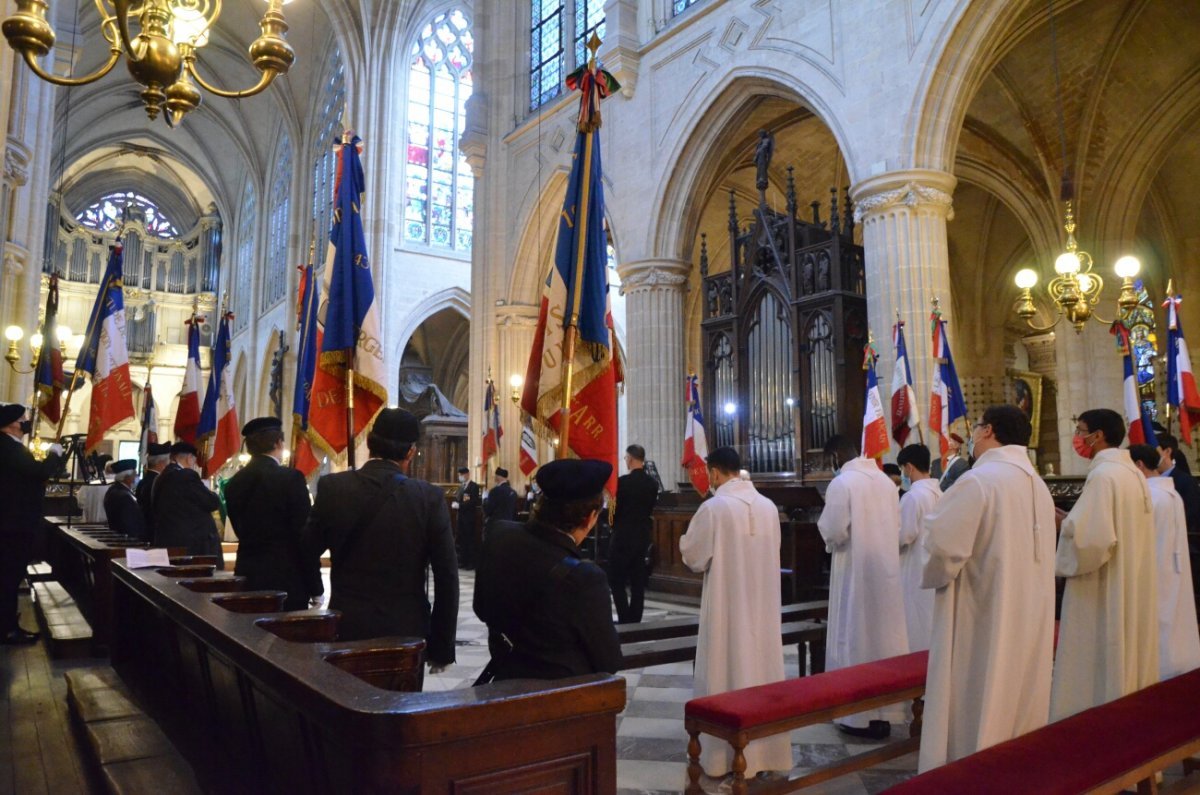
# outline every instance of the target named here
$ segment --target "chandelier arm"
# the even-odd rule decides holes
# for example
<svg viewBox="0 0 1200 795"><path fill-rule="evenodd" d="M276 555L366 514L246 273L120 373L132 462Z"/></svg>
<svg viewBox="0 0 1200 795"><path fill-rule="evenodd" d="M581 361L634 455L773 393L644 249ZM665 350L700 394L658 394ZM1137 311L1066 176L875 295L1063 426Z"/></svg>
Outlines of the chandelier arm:
<svg viewBox="0 0 1200 795"><path fill-rule="evenodd" d="M1093 310L1091 314L1098 321L1106 325L1111 325L1116 321L1116 317L1112 320L1107 320L1102 317L1099 313Z"/></svg>
<svg viewBox="0 0 1200 795"><path fill-rule="evenodd" d="M186 66L187 71L203 89L212 94L225 98L237 99L255 96L265 90L279 74L277 70L270 68L264 70L257 84L247 89L230 91L214 86L203 79L194 65L194 59L188 59Z"/></svg>
<svg viewBox="0 0 1200 795"><path fill-rule="evenodd" d="M1040 326L1034 323L1030 320L1025 321L1027 326L1037 332L1045 332L1055 328L1064 316L1060 313L1053 322L1045 326Z"/></svg>
<svg viewBox="0 0 1200 795"><path fill-rule="evenodd" d="M141 60L141 56L135 51L130 34L128 20L130 0L112 0L120 42L129 60L135 62Z"/></svg>
<svg viewBox="0 0 1200 795"><path fill-rule="evenodd" d="M85 85L96 81L103 77L111 71L120 57L120 51L114 48L110 52L109 60L96 71L91 74L81 77L61 77L46 71L38 64L35 54L30 50L23 50L21 54L25 62L38 77L47 82L60 86L68 87Z"/></svg>

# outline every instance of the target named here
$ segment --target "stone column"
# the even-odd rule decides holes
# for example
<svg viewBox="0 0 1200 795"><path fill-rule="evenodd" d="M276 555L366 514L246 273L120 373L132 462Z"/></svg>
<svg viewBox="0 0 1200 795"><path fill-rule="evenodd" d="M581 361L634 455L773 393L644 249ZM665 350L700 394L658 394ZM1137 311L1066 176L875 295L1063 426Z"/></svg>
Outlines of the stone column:
<svg viewBox="0 0 1200 795"><path fill-rule="evenodd" d="M952 314L946 221L953 219L952 192L957 180L952 174L934 170L914 169L877 175L854 185L851 192L856 220L863 228L869 321L880 357L878 373L885 403L889 400L894 357L890 331L898 315L905 323L905 336L913 382L923 428L927 425L929 400L933 368L929 320L932 297L938 296L955 354L958 350Z"/></svg>
<svg viewBox="0 0 1200 795"><path fill-rule="evenodd" d="M520 443L522 428L521 410L511 398L512 394L511 375L524 377L536 330L538 307L531 305L506 305L495 309L495 327L498 333L499 355L496 359L492 372L501 409L501 423L505 432L500 446L499 465L509 470L511 484L519 491L526 480L519 468ZM539 439L539 464L552 460L554 453L549 444Z"/></svg>
<svg viewBox="0 0 1200 795"><path fill-rule="evenodd" d="M625 385L629 417L627 444L639 444L645 447L649 459L655 461L665 486L672 490L684 475L679 464L682 449L685 414L682 387L685 375L684 297L692 265L689 261L659 259L622 263L618 267L626 302L626 354Z"/></svg>

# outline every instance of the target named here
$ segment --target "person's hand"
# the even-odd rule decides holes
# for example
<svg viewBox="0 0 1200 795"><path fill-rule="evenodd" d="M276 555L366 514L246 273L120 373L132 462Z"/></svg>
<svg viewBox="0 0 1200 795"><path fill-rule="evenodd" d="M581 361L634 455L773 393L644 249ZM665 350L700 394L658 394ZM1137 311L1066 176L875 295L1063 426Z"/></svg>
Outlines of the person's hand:
<svg viewBox="0 0 1200 795"><path fill-rule="evenodd" d="M456 510L459 509L460 505L457 501L453 501L451 504L451 508Z"/></svg>
<svg viewBox="0 0 1200 795"><path fill-rule="evenodd" d="M318 608L322 607L324 599L322 595L317 595L310 598L308 604L310 608Z"/></svg>
<svg viewBox="0 0 1200 795"><path fill-rule="evenodd" d="M62 456L64 453L64 449L61 444L53 443L48 449L50 454L58 456Z"/></svg>
<svg viewBox="0 0 1200 795"><path fill-rule="evenodd" d="M428 670L430 674L439 674L445 671L449 667L450 663L441 664L430 661L428 664Z"/></svg>

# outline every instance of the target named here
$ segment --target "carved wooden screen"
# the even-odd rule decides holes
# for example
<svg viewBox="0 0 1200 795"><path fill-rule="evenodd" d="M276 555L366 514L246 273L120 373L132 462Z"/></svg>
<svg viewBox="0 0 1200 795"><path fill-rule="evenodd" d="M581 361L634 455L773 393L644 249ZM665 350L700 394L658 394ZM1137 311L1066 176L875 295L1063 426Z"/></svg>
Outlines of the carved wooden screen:
<svg viewBox="0 0 1200 795"><path fill-rule="evenodd" d="M737 398L737 389L733 345L727 333L720 333L714 339L710 352L709 370L712 378L712 393L711 404L716 410L709 413L713 426L713 441L712 448L734 445L736 441L734 433L734 414L725 410L725 406L736 406Z"/></svg>
<svg viewBox="0 0 1200 795"><path fill-rule="evenodd" d="M791 368L793 341L787 307L771 290L763 291L757 307L753 313L746 340L749 403L744 414L748 419L749 469L753 472L778 472L792 470L795 456L795 439L794 424L789 400L794 400Z"/></svg>

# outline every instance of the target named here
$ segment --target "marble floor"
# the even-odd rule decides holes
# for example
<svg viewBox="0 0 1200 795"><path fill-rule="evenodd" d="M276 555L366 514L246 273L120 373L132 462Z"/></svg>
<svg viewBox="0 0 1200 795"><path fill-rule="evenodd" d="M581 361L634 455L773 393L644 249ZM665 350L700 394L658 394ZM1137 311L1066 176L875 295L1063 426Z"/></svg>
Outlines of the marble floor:
<svg viewBox="0 0 1200 795"><path fill-rule="evenodd" d="M622 672L628 686L627 707L617 720L618 795L681 793L686 782L686 734L683 728L683 706L692 696L692 663L678 663ZM457 663L440 674L425 677L426 691L469 687L488 660L485 627L472 612L473 574L464 570L461 574ZM792 732L793 762L799 768L811 767L865 750L868 746L847 742L832 725L820 725ZM915 774L916 754L910 754L861 773L849 775L806 791L842 795L873 795ZM650 600L646 605L645 621L697 613L696 608ZM796 677L800 664L794 646L785 650L785 672ZM707 791L718 792L718 782L705 782Z"/></svg>

